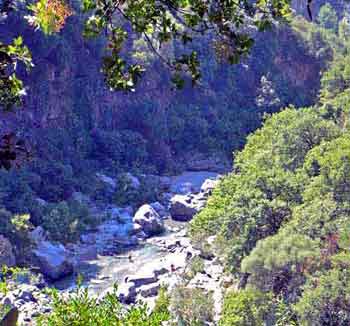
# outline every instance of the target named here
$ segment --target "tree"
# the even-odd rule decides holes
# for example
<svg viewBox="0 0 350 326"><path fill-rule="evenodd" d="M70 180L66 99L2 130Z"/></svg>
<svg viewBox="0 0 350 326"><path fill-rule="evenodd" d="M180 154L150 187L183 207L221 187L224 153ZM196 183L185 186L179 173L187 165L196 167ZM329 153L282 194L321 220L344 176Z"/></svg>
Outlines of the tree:
<svg viewBox="0 0 350 326"><path fill-rule="evenodd" d="M251 251L250 255L242 261L242 271L250 274L249 283L264 291L272 291L276 294L282 294L295 297L299 290L299 288L305 281L305 273L308 273L317 267L320 255L319 243L306 236L294 233L295 231L290 228L283 228L279 233L271 237L266 238L258 242L255 248Z"/></svg>

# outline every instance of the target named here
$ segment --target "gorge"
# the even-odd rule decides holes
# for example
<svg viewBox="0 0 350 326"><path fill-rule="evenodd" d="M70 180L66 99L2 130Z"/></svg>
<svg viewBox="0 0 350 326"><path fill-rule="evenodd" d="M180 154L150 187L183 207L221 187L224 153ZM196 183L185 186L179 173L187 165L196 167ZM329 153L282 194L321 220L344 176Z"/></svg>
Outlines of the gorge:
<svg viewBox="0 0 350 326"><path fill-rule="evenodd" d="M174 326L346 326L350 324L350 222L350 165L349 110L350 22L347 3L340 1L312 1L312 22L303 1L297 1L247 2L239 11L232 1L225 2L232 17L213 15L218 9L204 1L106 1L106 8L114 4L129 19L122 24L117 12L100 11L103 1L84 0L41 0L37 1L15 1L10 11L0 0L0 265L0 317L5 324L18 318L18 325L59 326ZM211 30L192 35L183 32L197 26L214 26L222 39L236 35L236 49L219 42ZM13 93L5 88L15 80L8 73L14 71L24 89L19 92L22 103L9 109ZM14 59L23 45L30 49L34 66L28 71ZM28 149L28 158L17 161L10 146ZM265 5L272 10L267 18L260 11ZM184 21L175 25L177 8ZM13 166L2 159L3 152L14 162ZM192 55L183 54L189 42ZM169 3L177 5L160 14ZM180 59L164 64L167 58ZM174 62L178 70L168 69Z"/></svg>

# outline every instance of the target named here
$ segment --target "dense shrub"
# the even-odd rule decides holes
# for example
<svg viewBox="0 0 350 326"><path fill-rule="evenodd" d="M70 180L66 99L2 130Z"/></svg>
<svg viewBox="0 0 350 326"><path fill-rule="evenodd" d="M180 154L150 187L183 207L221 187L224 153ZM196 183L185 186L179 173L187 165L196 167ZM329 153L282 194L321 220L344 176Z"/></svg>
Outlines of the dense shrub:
<svg viewBox="0 0 350 326"><path fill-rule="evenodd" d="M43 315L38 318L38 326L63 326L70 325L79 326L94 325L98 326L117 325L140 326L140 325L155 326L161 326L163 322L169 320L169 314L163 303L157 308L157 312L150 313L146 305L139 305L128 308L126 308L118 301L117 297L116 290L108 294L101 300L89 296L87 289L78 288L76 292L64 297L60 295L55 291L52 292L53 299L52 312L47 315Z"/></svg>
<svg viewBox="0 0 350 326"><path fill-rule="evenodd" d="M76 240L82 231L86 230L89 226L93 226L96 221L91 216L88 209L85 205L73 200L69 200L69 201L56 204L50 204L45 207L42 219L43 221L43 226L49 233L52 240L67 242Z"/></svg>
<svg viewBox="0 0 350 326"><path fill-rule="evenodd" d="M13 214L8 211L4 209L0 209L0 234L9 239L15 250L15 254L19 257L18 261L22 261L25 257L25 253L30 250L30 242L28 237L28 233L32 228L30 221L30 216L27 214Z"/></svg>
<svg viewBox="0 0 350 326"><path fill-rule="evenodd" d="M146 203L154 202L158 200L159 192L159 186L157 181L143 177L139 178L140 183L138 186L134 186L129 174L120 174L116 179L117 186L117 190L114 194L114 200L117 205L125 206L132 205L138 207Z"/></svg>
<svg viewBox="0 0 350 326"><path fill-rule="evenodd" d="M214 314L214 304L212 295L204 290L199 288L189 288L184 285L178 285L171 294L171 310L174 317L178 320L180 324L195 326L204 326L208 322L212 322Z"/></svg>
<svg viewBox="0 0 350 326"><path fill-rule="evenodd" d="M219 322L219 326L260 326L265 324L268 319L271 312L271 303L269 303L271 296L256 290L242 290L244 291L233 292L229 292L225 295L222 313L222 316Z"/></svg>
<svg viewBox="0 0 350 326"><path fill-rule="evenodd" d="M303 285L306 279L306 273L314 272L319 266L320 255L320 243L303 235L293 233L293 230L289 228L284 228L275 235L259 241L256 246L246 258L242 262L242 271L250 274L249 283L254 285L262 291L270 291L276 294L282 294L294 299L300 294L298 291L300 286Z"/></svg>
<svg viewBox="0 0 350 326"><path fill-rule="evenodd" d="M122 168L138 168L144 165L147 160L147 149L146 147L147 143L140 133L127 130L121 131L109 132L101 130L97 130L94 134L94 140L90 156L91 158L100 162L100 167L115 172Z"/></svg>
<svg viewBox="0 0 350 326"><path fill-rule="evenodd" d="M294 306L299 318L301 325L310 326L321 326L325 325L334 326L344 326L350 324L350 273L348 269L333 269L324 273L317 279L311 279L306 285L302 296L299 302Z"/></svg>

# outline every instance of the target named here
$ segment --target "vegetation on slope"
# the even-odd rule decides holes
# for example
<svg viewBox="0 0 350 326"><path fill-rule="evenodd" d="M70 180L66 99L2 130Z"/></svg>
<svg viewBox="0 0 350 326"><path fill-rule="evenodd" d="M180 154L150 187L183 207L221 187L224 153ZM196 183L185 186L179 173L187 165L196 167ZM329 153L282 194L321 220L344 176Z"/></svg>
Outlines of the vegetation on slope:
<svg viewBox="0 0 350 326"><path fill-rule="evenodd" d="M207 206L193 221L191 227L192 234L195 239L205 239L208 235L217 234L217 246L225 258L226 266L238 277L244 277L247 281L243 290L227 293L221 325L260 325L264 323L276 325L347 325L350 319L348 270L350 262L350 210L350 133L348 124L349 114L347 102L348 90L348 38L338 34L333 24L324 23L320 27L332 29L333 37L341 38L342 47L333 46L334 55L327 72L323 74L319 105L303 109L288 108L267 118L262 128L249 137L245 148L235 156L233 173L224 179L214 193ZM282 307L289 319L280 323L278 315ZM249 291L258 291L253 299L249 299ZM324 11L329 9L328 5L321 13L320 19L325 19ZM264 303L253 303L262 296ZM329 31L321 30L321 34L328 35Z"/></svg>

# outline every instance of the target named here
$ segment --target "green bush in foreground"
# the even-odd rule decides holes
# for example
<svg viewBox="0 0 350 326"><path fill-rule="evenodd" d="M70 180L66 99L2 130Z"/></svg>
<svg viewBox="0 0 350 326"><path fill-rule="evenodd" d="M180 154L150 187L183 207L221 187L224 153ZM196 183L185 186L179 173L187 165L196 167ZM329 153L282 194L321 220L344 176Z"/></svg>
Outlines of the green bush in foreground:
<svg viewBox="0 0 350 326"><path fill-rule="evenodd" d="M139 305L128 308L123 307L117 298L115 287L113 292L106 295L102 300L98 301L98 299L88 295L88 290L78 287L76 292L67 296L62 296L56 291L52 292L53 301L51 314L40 316L37 321L38 326L85 326L89 325L100 326L138 326L142 325L147 326L160 326L163 321L169 320L169 313L166 306L168 300L161 300L157 305L155 311L150 314L146 305Z"/></svg>

